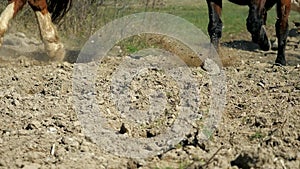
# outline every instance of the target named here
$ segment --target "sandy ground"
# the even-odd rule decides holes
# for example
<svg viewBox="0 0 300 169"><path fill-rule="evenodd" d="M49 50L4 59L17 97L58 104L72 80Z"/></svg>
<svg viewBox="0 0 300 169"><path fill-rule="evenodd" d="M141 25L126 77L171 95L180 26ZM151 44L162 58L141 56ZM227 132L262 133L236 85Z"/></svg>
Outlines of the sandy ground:
<svg viewBox="0 0 300 169"><path fill-rule="evenodd" d="M199 93L196 100L197 104L188 106L196 109L197 121L191 124L191 129L175 144L171 144L160 153L144 158L128 158L116 155L127 150L119 146L119 141L112 137L105 137L105 132L94 134L84 129L92 124L97 131L97 123L85 120L97 118L97 114L91 118L82 111L75 110L79 107L98 105L97 113L106 118L105 131L108 130L119 138L149 139L157 137L172 125L180 115L179 107L187 103L194 103L192 99L185 102L181 100L184 96L179 94L183 89L175 80L167 76L163 70L152 65L134 76L129 84L128 95L121 95L120 90L113 85L122 80L114 77L122 77L122 71L126 70L122 64L124 58L137 63L143 63L149 61L160 63L162 55L145 56L141 58L133 56L119 56L118 49L102 60L94 77L95 90L90 93L88 80L81 82L86 82L86 86L72 86L73 82L81 78L85 78L84 69L75 69L80 65L71 62L53 63L47 62L39 42L20 34L22 44L17 40L6 44L0 50L1 61L0 68L0 168L24 168L28 169L43 168L195 168L241 168L245 169L256 168L272 168L293 169L300 168L300 51L299 36L288 37L287 56L288 66L282 67L273 65L276 55L275 51L261 52L257 47L242 36L234 36L231 42L224 42L221 51L227 66L223 68L226 78L223 88L227 90L225 108L222 112L222 118L214 130L204 131L203 126L209 119L210 102L212 87L209 73L198 67L184 67L189 70L184 76L194 79L195 88ZM144 115L138 115L122 114L116 105L120 99L126 100L129 105L128 111L141 110L146 114L153 104L163 104L163 109L150 115L147 122L139 122ZM94 96L96 103L75 102L88 97ZM162 91L163 94L149 97L154 91ZM182 67L181 62L175 62L171 67ZM207 140L203 141L203 134L212 136ZM21 51L24 46L31 51ZM182 128L174 128L175 133ZM135 144L127 143L128 147ZM76 57L74 53L69 57ZM84 74L79 76L75 72ZM130 152L128 156L135 154Z"/></svg>

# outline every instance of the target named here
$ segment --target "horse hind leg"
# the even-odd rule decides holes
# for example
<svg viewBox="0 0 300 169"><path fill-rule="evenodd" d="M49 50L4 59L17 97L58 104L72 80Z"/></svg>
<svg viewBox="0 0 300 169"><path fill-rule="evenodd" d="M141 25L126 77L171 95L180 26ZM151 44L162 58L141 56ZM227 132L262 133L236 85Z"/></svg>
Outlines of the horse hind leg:
<svg viewBox="0 0 300 169"><path fill-rule="evenodd" d="M9 1L10 3L8 5L1 14L0 17L0 46L2 46L3 42L4 35L8 28L9 21L16 15L18 11L22 9L26 2L26 0L15 0L13 1Z"/></svg>
<svg viewBox="0 0 300 169"><path fill-rule="evenodd" d="M29 3L32 8L35 12L39 26L41 37L45 46L45 49L51 60L57 61L61 61L63 60L65 56L65 52L64 45L60 42L56 28L54 24L52 23L51 16L47 9L47 5L45 0L29 0Z"/></svg>

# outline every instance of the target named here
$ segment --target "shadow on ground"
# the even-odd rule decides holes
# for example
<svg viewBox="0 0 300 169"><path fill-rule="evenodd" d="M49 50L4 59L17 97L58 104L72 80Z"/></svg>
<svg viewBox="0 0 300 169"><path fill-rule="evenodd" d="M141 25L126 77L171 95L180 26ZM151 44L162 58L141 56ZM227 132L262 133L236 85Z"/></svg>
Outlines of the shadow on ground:
<svg viewBox="0 0 300 169"><path fill-rule="evenodd" d="M259 45L256 44L250 41L244 40L233 40L231 41L222 43L221 45L225 47L233 48L246 51L253 51L260 50ZM298 29L294 28L289 31L288 37L288 42L287 46L289 45L289 41L292 41L293 43L293 40L289 40L290 39L295 38L300 36L300 32L299 34ZM271 43L274 43L275 40L271 40ZM300 42L298 41L295 43L299 44ZM269 39L272 39L270 36Z"/></svg>

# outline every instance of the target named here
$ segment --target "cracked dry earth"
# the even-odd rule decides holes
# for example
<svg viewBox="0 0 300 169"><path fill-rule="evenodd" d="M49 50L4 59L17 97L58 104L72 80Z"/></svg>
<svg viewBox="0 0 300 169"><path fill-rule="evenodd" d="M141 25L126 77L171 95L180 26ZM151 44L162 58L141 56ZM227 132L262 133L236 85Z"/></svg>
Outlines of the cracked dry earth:
<svg viewBox="0 0 300 169"><path fill-rule="evenodd" d="M48 168L138 168L227 168L241 169L260 168L300 169L300 53L299 36L289 38L287 54L288 66L282 67L273 65L276 56L276 52L263 52L256 50L254 45L245 41L235 41L224 43L222 49L222 55L231 61L223 68L227 79L223 87L227 89L225 108L222 113L222 118L208 140L204 141L200 139L203 134L203 124L208 119L212 84L207 73L199 67L188 67L189 72L185 76L192 78L199 93L198 103L195 107L198 120L191 124L192 128L185 135L178 144L173 145L164 152L143 159L121 157L108 152L103 147L114 147L114 151L118 150L117 140L110 140L109 145L96 144L94 140L85 134L82 121L76 111L76 105L72 83L76 64L67 62L59 63L51 63L37 60L35 56L29 55L32 51L21 53L4 45L0 52L1 58L0 69L0 168L23 168L27 169ZM175 80L169 77L159 68L147 68L135 75L129 85L128 94L128 110L142 110L145 114L152 104L162 104L163 109L152 113L156 116L151 117L144 123L138 123L141 118L136 117L135 121L127 117L133 118L136 116L122 115L118 109L116 102L119 90L112 86L113 78L125 56L109 56L102 60L95 77L95 91L89 94L95 95L96 103L99 107L98 113L102 114L107 120L106 128L118 135L130 138L145 139L158 137L167 128L171 126L179 115L178 106L182 105L180 92L181 88ZM144 58L160 61L157 57L146 56ZM149 97L154 91L162 91L156 95ZM38 45L38 43L29 43L29 45Z"/></svg>

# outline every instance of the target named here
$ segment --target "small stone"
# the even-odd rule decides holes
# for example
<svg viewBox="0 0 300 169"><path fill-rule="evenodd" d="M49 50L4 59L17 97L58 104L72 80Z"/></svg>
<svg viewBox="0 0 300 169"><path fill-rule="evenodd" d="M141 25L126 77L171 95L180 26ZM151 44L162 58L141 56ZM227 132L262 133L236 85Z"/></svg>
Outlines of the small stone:
<svg viewBox="0 0 300 169"><path fill-rule="evenodd" d="M88 152L89 151L89 147L86 145L81 145L80 147L80 151L83 152Z"/></svg>
<svg viewBox="0 0 300 169"><path fill-rule="evenodd" d="M30 135L31 131L29 130L19 130L18 133L18 135L24 135L22 136Z"/></svg>
<svg viewBox="0 0 300 169"><path fill-rule="evenodd" d="M257 85L263 88L266 86L261 82L260 81Z"/></svg>
<svg viewBox="0 0 300 169"><path fill-rule="evenodd" d="M62 143L66 145L69 145L70 147L78 149L80 145L78 141L73 138L69 137L63 137L62 139Z"/></svg>
<svg viewBox="0 0 300 169"><path fill-rule="evenodd" d="M58 130L54 127L49 127L48 130L48 132L52 133L56 133L57 131Z"/></svg>
<svg viewBox="0 0 300 169"><path fill-rule="evenodd" d="M37 128L36 129L41 127L41 125L40 121L36 120L34 120L30 123L33 127Z"/></svg>
<svg viewBox="0 0 300 169"><path fill-rule="evenodd" d="M300 83L298 83L295 87L296 90L300 90Z"/></svg>

